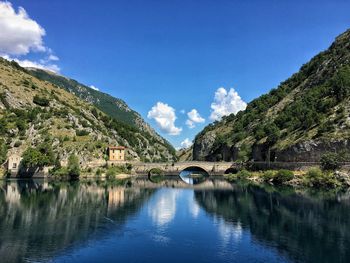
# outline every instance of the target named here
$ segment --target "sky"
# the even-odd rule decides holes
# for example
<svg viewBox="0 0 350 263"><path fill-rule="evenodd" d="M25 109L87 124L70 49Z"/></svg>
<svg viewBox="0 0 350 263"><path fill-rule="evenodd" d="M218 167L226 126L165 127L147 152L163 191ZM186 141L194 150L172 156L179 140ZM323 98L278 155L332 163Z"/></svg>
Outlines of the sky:
<svg viewBox="0 0 350 263"><path fill-rule="evenodd" d="M275 87L294 73L312 57L329 46L337 35L350 28L350 0L310 0L306 1L296 0L245 0L101 0L97 2L88 0L20 0L5 2L0 0L0 56L19 61L21 65L41 67L54 71L122 99L176 147L188 147L197 133L210 123L224 116L244 109L247 103Z"/></svg>

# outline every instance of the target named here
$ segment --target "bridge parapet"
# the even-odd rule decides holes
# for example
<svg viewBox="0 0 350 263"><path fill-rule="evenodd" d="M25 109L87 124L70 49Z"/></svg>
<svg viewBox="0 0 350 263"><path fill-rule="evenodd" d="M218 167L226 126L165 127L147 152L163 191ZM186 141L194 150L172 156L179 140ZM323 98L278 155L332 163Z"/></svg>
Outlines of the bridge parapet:
<svg viewBox="0 0 350 263"><path fill-rule="evenodd" d="M193 167L197 167L202 169L206 171L209 175L224 174L227 169L238 166L236 163L228 162L208 162L192 161L190 162L165 163L134 163L133 166L134 171L138 174L148 174L150 170L157 168L157 169L161 169L164 173L169 174L178 174L182 171L188 168Z"/></svg>

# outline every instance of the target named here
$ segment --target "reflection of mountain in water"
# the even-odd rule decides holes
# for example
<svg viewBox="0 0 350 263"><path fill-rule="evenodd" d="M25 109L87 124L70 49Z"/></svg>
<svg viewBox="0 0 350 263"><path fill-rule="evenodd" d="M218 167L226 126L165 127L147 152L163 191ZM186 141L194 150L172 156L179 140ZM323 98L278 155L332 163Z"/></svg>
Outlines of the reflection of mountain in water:
<svg viewBox="0 0 350 263"><path fill-rule="evenodd" d="M306 195L297 194L292 192L269 192L262 188L254 186L241 187L237 186L234 190L218 191L195 191L195 197L198 203L208 212L221 220L222 219L236 229L238 224L252 232L253 237L265 244L271 244L279 249L281 253L286 253L291 258L305 262L349 262L350 256L350 204L346 201L339 201L335 198L323 199Z"/></svg>
<svg viewBox="0 0 350 263"><path fill-rule="evenodd" d="M93 236L98 237L108 233L111 228L123 224L129 216L137 212L145 201L150 197L154 190L120 187L102 187L95 184L71 184L65 183L59 184L37 183L33 181L13 181L2 184L0 194L0 254L1 262L21 262L25 257L35 261L35 257L42 260L44 255L57 253L61 250L87 240Z"/></svg>

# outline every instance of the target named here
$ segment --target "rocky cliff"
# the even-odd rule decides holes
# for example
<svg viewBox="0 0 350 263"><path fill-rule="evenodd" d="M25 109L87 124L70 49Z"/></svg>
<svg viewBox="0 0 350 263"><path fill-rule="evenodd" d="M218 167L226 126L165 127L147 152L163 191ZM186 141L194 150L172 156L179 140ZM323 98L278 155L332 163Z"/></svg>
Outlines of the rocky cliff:
<svg viewBox="0 0 350 263"><path fill-rule="evenodd" d="M236 160L243 161L251 160L260 161L319 161L322 154L329 151L340 153L345 157L350 154L349 140L350 136L350 29L336 38L333 44L325 51L321 52L301 67L300 71L289 78L267 94L263 95L249 103L246 109L236 114L223 117L221 121L209 125L200 133L196 136L193 148L193 159L215 161L223 160L228 161Z"/></svg>

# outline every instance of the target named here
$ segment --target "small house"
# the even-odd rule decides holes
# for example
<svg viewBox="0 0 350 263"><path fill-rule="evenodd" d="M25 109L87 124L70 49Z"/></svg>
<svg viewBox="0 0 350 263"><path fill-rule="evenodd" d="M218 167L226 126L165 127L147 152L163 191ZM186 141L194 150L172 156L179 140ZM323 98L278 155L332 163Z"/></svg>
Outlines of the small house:
<svg viewBox="0 0 350 263"><path fill-rule="evenodd" d="M109 161L124 161L125 159L125 147L123 146L109 146L108 149L108 155Z"/></svg>
<svg viewBox="0 0 350 263"><path fill-rule="evenodd" d="M21 156L17 154L13 154L9 156L8 161L8 170L9 172L14 174L18 173L21 160L22 160Z"/></svg>

